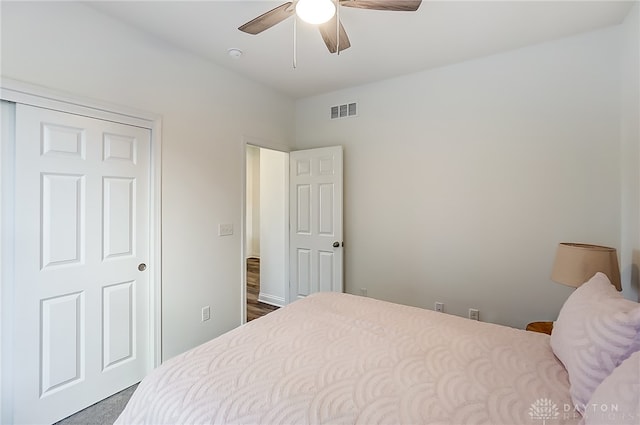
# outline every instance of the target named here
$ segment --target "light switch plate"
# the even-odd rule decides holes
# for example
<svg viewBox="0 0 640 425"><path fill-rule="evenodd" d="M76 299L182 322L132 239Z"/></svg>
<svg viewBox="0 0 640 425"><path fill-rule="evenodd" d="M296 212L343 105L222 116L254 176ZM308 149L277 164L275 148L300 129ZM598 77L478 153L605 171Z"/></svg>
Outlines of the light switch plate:
<svg viewBox="0 0 640 425"><path fill-rule="evenodd" d="M226 236L233 235L233 224L219 224L219 236Z"/></svg>

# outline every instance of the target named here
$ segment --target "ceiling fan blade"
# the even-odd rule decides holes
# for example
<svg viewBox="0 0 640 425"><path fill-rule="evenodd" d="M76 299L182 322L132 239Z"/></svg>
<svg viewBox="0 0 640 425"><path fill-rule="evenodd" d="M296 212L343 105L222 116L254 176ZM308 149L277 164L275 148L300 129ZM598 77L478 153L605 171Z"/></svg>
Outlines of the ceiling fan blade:
<svg viewBox="0 0 640 425"><path fill-rule="evenodd" d="M422 1L423 0L340 0L340 6L364 9L376 10L399 11L416 11L419 7Z"/></svg>
<svg viewBox="0 0 640 425"><path fill-rule="evenodd" d="M246 33L255 35L281 22L291 16L295 13L295 8L291 7L294 2L287 2L261 15L239 27L238 29Z"/></svg>
<svg viewBox="0 0 640 425"><path fill-rule="evenodd" d="M336 19L335 14L332 19L325 23L318 26L319 30L326 45L330 53L336 53L337 49L337 42ZM341 52L351 46L349 39L343 26L340 21L340 39L339 48Z"/></svg>

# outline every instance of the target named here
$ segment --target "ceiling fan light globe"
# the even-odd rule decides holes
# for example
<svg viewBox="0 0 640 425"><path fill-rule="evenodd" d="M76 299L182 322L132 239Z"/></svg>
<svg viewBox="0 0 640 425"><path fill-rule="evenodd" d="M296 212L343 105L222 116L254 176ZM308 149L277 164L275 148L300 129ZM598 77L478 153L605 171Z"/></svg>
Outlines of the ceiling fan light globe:
<svg viewBox="0 0 640 425"><path fill-rule="evenodd" d="M334 15L336 11L336 8L334 4L331 0L299 0L296 5L296 12L297 16L304 21L311 24L322 24L330 20Z"/></svg>

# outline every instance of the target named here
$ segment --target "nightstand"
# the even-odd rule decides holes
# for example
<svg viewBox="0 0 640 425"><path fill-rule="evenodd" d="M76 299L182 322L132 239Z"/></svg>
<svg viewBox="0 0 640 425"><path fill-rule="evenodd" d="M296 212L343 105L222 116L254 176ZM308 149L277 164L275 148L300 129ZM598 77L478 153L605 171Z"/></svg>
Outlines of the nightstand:
<svg viewBox="0 0 640 425"><path fill-rule="evenodd" d="M526 328L527 331L531 331L536 332L543 333L551 335L553 327L553 322L532 322L527 325Z"/></svg>

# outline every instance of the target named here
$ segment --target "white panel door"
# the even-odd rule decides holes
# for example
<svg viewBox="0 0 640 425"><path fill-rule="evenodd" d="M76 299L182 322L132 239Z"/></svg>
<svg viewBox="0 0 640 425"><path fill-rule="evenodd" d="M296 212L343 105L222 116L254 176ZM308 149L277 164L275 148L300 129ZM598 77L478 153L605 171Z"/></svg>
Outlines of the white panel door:
<svg viewBox="0 0 640 425"><path fill-rule="evenodd" d="M328 291L343 292L343 220L342 211L343 169L342 146L290 152L290 300L294 301L315 292L324 292Z"/></svg>
<svg viewBox="0 0 640 425"><path fill-rule="evenodd" d="M148 370L149 304L148 272L139 270L149 257L149 178L150 130L18 104L16 108L15 290L14 371L14 419L16 423L52 423L141 380Z"/></svg>

